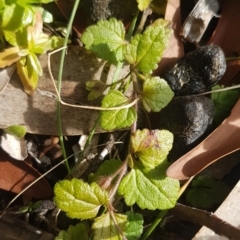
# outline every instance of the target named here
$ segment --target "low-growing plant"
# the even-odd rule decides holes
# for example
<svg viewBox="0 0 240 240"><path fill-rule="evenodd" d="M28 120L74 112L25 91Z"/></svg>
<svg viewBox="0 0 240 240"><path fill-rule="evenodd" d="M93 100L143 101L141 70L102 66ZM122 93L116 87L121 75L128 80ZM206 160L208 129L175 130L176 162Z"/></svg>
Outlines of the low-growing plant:
<svg viewBox="0 0 240 240"><path fill-rule="evenodd" d="M168 166L167 157L173 142L173 134L166 130L137 129L138 109L140 105L148 112L158 112L170 102L174 94L165 80L151 75L158 66L162 53L167 47L169 38L172 33L170 22L162 19L157 19L142 32L129 37L121 21L113 18L101 21L96 24L88 27L82 35L81 40L87 49L95 53L97 57L116 65L118 70L124 64L129 64L129 73L123 78L119 79L115 77L112 83L107 84L101 81L93 79L86 82L86 87L90 92L88 98L91 100L103 96L101 107L104 109L108 108L121 107L116 110L104 110L100 112L100 124L102 129L109 131L130 127L131 131L130 142L127 150L127 157L123 161L116 159L105 160L93 176L94 181L90 183L77 179L59 181L54 188L55 195L54 200L58 207L65 212L71 218L76 218L81 220L80 224L71 227L66 231L62 231L56 239L67 239L77 233L88 239L90 235L92 239L139 239L143 231L143 215L131 211L126 213L122 210L115 211L115 199L119 197L123 198L127 206L132 207L135 203L142 209L157 210L165 210L174 207L178 197L179 187L179 182L167 177L165 172ZM86 225L85 219L93 219L91 234L87 235L89 226ZM135 105L129 106L133 101Z"/></svg>

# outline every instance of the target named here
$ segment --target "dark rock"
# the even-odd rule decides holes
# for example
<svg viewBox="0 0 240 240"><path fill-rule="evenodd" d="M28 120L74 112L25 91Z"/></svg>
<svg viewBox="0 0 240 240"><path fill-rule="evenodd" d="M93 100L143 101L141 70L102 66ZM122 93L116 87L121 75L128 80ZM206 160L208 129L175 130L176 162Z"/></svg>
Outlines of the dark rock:
<svg viewBox="0 0 240 240"><path fill-rule="evenodd" d="M124 1L118 0L82 0L81 3L82 6L85 14L88 19L88 23L92 24L95 23L100 20L105 20L114 17L118 19L127 19L131 18L136 14L138 10L137 5L137 1L135 0L122 0Z"/></svg>
<svg viewBox="0 0 240 240"><path fill-rule="evenodd" d="M220 47L213 45L209 45L207 46L201 47L194 51L189 53L180 59L173 67L169 69L164 73L162 77L166 80L174 92L176 96L182 96L196 94L208 91L210 91L212 86L216 84L221 78L225 72L226 68L226 63L224 54Z"/></svg>
<svg viewBox="0 0 240 240"><path fill-rule="evenodd" d="M207 136L210 132L213 120L214 114L214 106L212 102L209 98L202 96L195 97L193 96L186 96L184 97L175 97L168 105L168 106L161 111L161 115L159 123L159 129L166 129L170 131L174 134L174 142L173 147L168 157L169 161L174 161L176 160L188 151L194 147Z"/></svg>

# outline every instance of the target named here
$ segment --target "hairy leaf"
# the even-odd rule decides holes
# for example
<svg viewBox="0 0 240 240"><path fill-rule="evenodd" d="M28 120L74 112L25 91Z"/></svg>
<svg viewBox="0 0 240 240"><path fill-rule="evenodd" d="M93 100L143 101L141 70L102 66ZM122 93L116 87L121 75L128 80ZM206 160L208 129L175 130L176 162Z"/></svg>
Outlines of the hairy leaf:
<svg viewBox="0 0 240 240"><path fill-rule="evenodd" d="M201 208L210 208L212 207L214 203L218 204L222 202L230 191L230 189L224 182L210 178L199 176L198 178L193 180L191 185L189 189L186 193L186 198L189 203L194 207Z"/></svg>
<svg viewBox="0 0 240 240"><path fill-rule="evenodd" d="M96 216L101 205L105 205L108 204L108 196L107 192L103 190L95 183L89 184L77 179L72 179L71 181L67 180L60 181L55 184L54 191L55 195L54 200L57 206L64 211L65 211L70 218L86 219L95 217Z"/></svg>
<svg viewBox="0 0 240 240"><path fill-rule="evenodd" d="M26 132L26 127L19 125L14 125L10 126L4 129L4 131L19 138L23 138L25 136Z"/></svg>
<svg viewBox="0 0 240 240"><path fill-rule="evenodd" d="M136 120L137 116L134 107L129 107L131 108L126 108L119 110L112 110L102 111L101 114L100 118L101 126L104 130L112 130L118 128L122 128L131 126L132 123ZM102 107L108 108L111 107L123 106L124 104L128 103L128 99L119 91L115 90L111 90L104 98L102 101Z"/></svg>
<svg viewBox="0 0 240 240"><path fill-rule="evenodd" d="M153 169L146 169L139 163L135 163L134 167L122 180L118 189L118 193L124 196L125 201L128 206L132 206L135 202L141 209L147 209L151 210L160 209L168 209L173 208L178 198L179 185L178 181L167 177L165 172L168 166L169 165L165 162Z"/></svg>
<svg viewBox="0 0 240 240"><path fill-rule="evenodd" d="M110 215L109 212L95 219L92 228L94 232L93 234L94 234L93 240L97 240L101 239L108 240L117 240L121 239L118 231L115 225L113 220L112 220ZM118 226L121 229L122 233L125 229L126 228L127 216L125 215L113 213L115 219Z"/></svg>
<svg viewBox="0 0 240 240"><path fill-rule="evenodd" d="M124 53L125 59L136 68L142 72L142 73L149 74L158 67L158 63L160 60L163 52L166 48L168 44L169 38L172 33L172 31L169 26L169 21L161 19L158 19L143 32L143 34L138 34L133 37L130 43L126 45Z"/></svg>
<svg viewBox="0 0 240 240"><path fill-rule="evenodd" d="M171 89L165 80L158 77L151 77L153 78L149 78L144 81L143 86L142 100L144 108L147 112L153 111L154 112L158 112L163 108L170 102L174 95L173 91Z"/></svg>
<svg viewBox="0 0 240 240"><path fill-rule="evenodd" d="M125 43L125 39L124 38L125 34L125 30L122 22L112 18L112 19L108 20L100 21L95 25L88 27L81 37L82 42L84 43L86 48L94 52L97 56L101 58L109 61L115 63L123 60L123 47Z"/></svg>
<svg viewBox="0 0 240 240"><path fill-rule="evenodd" d="M136 240L140 239L140 237L143 231L143 217L142 215L138 213L134 213L129 211L129 212L125 213L127 214L127 224L126 228L125 235L128 240Z"/></svg>
<svg viewBox="0 0 240 240"><path fill-rule="evenodd" d="M134 133L131 135L130 144L130 152L134 153L145 167L148 168L153 168L157 166L163 161L165 160L168 154L172 147L173 141L173 134L170 132L166 130L152 130L145 129L141 130L138 130Z"/></svg>
<svg viewBox="0 0 240 240"><path fill-rule="evenodd" d="M59 232L58 236L55 237L55 240L79 240L79 239L83 240L87 240L89 239L87 231L89 231L88 230L85 224L81 223L78 224L74 226L70 225L67 231L63 230Z"/></svg>

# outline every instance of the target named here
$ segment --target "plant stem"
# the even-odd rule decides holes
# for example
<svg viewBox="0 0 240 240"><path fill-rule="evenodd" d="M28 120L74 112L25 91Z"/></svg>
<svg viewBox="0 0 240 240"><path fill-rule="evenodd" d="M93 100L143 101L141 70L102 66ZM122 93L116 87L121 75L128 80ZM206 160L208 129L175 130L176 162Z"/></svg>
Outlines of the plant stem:
<svg viewBox="0 0 240 240"><path fill-rule="evenodd" d="M64 160L66 157L66 153L63 138L62 126L61 117L61 103L59 97L57 100L57 118L58 132L60 141L61 149L62 147L63 156ZM74 18L76 14L77 9L80 2L80 0L76 0L74 4L73 8L69 21L67 29L67 32L65 37L64 46L65 47L67 46L68 41L72 27L72 25ZM59 93L61 92L61 88L62 78L63 68L66 51L66 47L62 51L61 57L60 59L59 70L57 86ZM65 163L65 164L69 174L70 172L70 168L67 160Z"/></svg>
<svg viewBox="0 0 240 240"><path fill-rule="evenodd" d="M169 211L167 210L162 210L164 211L160 211L160 212L154 221L151 225L145 232L142 237L141 240L145 240L148 239L148 238L155 229L160 222L161 222L163 218L166 214Z"/></svg>

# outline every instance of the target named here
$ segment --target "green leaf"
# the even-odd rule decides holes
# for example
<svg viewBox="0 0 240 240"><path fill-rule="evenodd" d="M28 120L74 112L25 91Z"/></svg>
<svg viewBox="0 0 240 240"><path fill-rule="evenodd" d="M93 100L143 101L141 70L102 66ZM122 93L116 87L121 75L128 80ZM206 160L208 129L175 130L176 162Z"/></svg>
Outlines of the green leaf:
<svg viewBox="0 0 240 240"><path fill-rule="evenodd" d="M23 57L25 58L21 58L17 63L17 70L22 83L24 87L24 91L27 93L31 95L36 88L38 83L38 74L34 71L32 65L31 67L30 61L27 61L27 57Z"/></svg>
<svg viewBox="0 0 240 240"><path fill-rule="evenodd" d="M153 0L137 0L138 4L138 8L140 11L144 11L149 5L152 1Z"/></svg>
<svg viewBox="0 0 240 240"><path fill-rule="evenodd" d="M126 213L127 215L127 223L125 233L126 238L129 240L136 240L140 239L140 237L143 231L143 216L141 214L137 213L134 213L130 211Z"/></svg>
<svg viewBox="0 0 240 240"><path fill-rule="evenodd" d="M106 205L109 201L107 192L103 190L95 183L93 183L90 185L78 179L72 179L71 181L67 180L60 181L55 184L54 191L55 195L54 200L56 204L61 210L65 211L70 218L86 219L93 218L96 216L101 205Z"/></svg>
<svg viewBox="0 0 240 240"><path fill-rule="evenodd" d="M225 199L227 195L230 191L230 189L224 182L210 178L199 176L198 178L193 180L189 190L187 190L186 194L186 198L187 200L193 207L207 209L205 208L210 208L215 204L219 204Z"/></svg>
<svg viewBox="0 0 240 240"><path fill-rule="evenodd" d="M153 111L154 112L158 112L163 108L168 105L169 101L170 102L174 95L174 93L169 86L165 80L158 77L151 77L153 78L149 78L144 81L143 86L142 100L144 108L147 112Z"/></svg>
<svg viewBox="0 0 240 240"><path fill-rule="evenodd" d="M119 110L112 110L102 111L100 116L100 120L102 129L107 130L112 130L118 128L123 128L131 126L135 120L136 120L137 116L135 109L132 107L128 108L126 108ZM108 108L111 107L118 107L128 103L128 99L119 91L115 90L112 90L103 98L102 103L102 107Z"/></svg>
<svg viewBox="0 0 240 240"><path fill-rule="evenodd" d="M28 60L31 66L36 73L37 74L41 76L42 74L42 68L40 63L36 55L35 54L30 52L28 56Z"/></svg>
<svg viewBox="0 0 240 240"><path fill-rule="evenodd" d="M57 237L55 237L55 240L79 240L79 239L83 240L87 240L89 239L88 234L88 230L85 224L81 223L78 224L74 226L70 225L67 231L64 230L60 231Z"/></svg>
<svg viewBox="0 0 240 240"><path fill-rule="evenodd" d="M117 240L121 239L118 231L109 213L109 212L95 219L93 224L92 226L94 237L93 235L93 240ZM118 226L122 231L122 233L125 229L126 228L127 216L125 215L113 213L115 219Z"/></svg>
<svg viewBox="0 0 240 240"><path fill-rule="evenodd" d="M28 44L27 43L27 28L23 28L17 31L18 32L8 31L4 31L4 36L5 38L11 45L16 46L21 46L25 48L26 48Z"/></svg>
<svg viewBox="0 0 240 240"><path fill-rule="evenodd" d="M220 92L211 93L211 99L213 100L215 111L214 122L215 120L216 124L220 124L223 120L229 116L233 107L238 100L240 96L240 89L231 89L233 90L229 90ZM221 86L217 85L213 87L212 90L216 90L224 88L224 86Z"/></svg>
<svg viewBox="0 0 240 240"><path fill-rule="evenodd" d="M2 51L0 54L0 68L4 68L11 65L16 62L21 58L19 55L20 50L18 46L17 47L13 47L5 49L3 53Z"/></svg>
<svg viewBox="0 0 240 240"><path fill-rule="evenodd" d="M27 129L26 131L26 127L19 125L13 125L11 126L10 126L4 129L4 131L18 138L23 138L25 136Z"/></svg>
<svg viewBox="0 0 240 240"><path fill-rule="evenodd" d="M108 176L115 172L121 165L122 163L122 161L113 159L109 160L107 160L103 162L94 174L89 175L89 181L92 182L96 182L103 176Z"/></svg>
<svg viewBox="0 0 240 240"><path fill-rule="evenodd" d="M3 30L12 31L16 31L21 28L26 26L32 22L33 16L33 12L29 10L29 9L18 4L13 4L9 5L6 5L2 14L1 19L1 27Z"/></svg>
<svg viewBox="0 0 240 240"><path fill-rule="evenodd" d="M130 145L130 153L134 153L138 158L143 165L147 168L153 168L157 166L166 159L167 156L172 147L173 141L173 134L170 132L166 130L152 130L145 129L141 130L138 130L134 133L131 135L130 142L129 147Z"/></svg>
<svg viewBox="0 0 240 240"><path fill-rule="evenodd" d="M136 68L142 72L142 73L149 74L158 67L158 63L160 60L163 52L166 48L168 44L169 38L172 33L172 31L169 26L169 21L161 19L158 19L151 25L145 30L143 34L138 34L133 37L130 44L126 45L124 53L125 59Z"/></svg>
<svg viewBox="0 0 240 240"><path fill-rule="evenodd" d="M2 12L5 7L5 1L4 0L0 0L0 11Z"/></svg>
<svg viewBox="0 0 240 240"><path fill-rule="evenodd" d="M91 80L86 82L86 89L89 91L91 91L89 95L88 96L88 100L94 100L96 99L103 94L103 93L108 87L104 82L97 80Z"/></svg>
<svg viewBox="0 0 240 240"><path fill-rule="evenodd" d="M107 60L113 63L115 63L119 61L123 61L123 47L125 44L125 40L124 38L125 34L125 30L122 22L113 18L109 20L100 21L95 25L90 26L86 30L82 35L81 39L87 49L91 50L93 52L99 57L103 59Z"/></svg>
<svg viewBox="0 0 240 240"><path fill-rule="evenodd" d="M124 196L125 203L129 206L131 206L136 203L141 209L146 209L152 210L159 209L161 210L173 208L178 198L179 185L179 181L166 177L166 171L168 164L165 160L165 163L160 165L153 169L146 169L139 163L135 163L134 167L122 180L118 189L118 193Z"/></svg>

